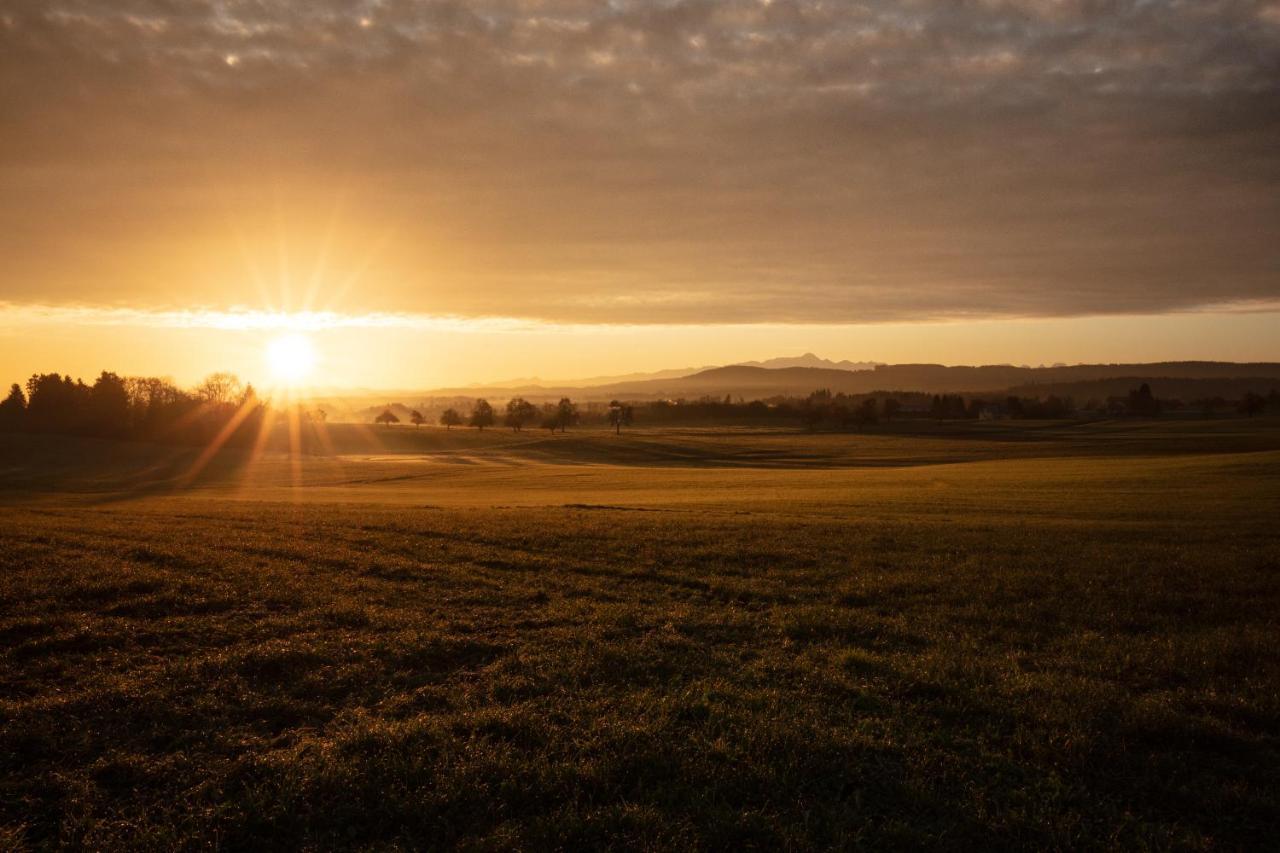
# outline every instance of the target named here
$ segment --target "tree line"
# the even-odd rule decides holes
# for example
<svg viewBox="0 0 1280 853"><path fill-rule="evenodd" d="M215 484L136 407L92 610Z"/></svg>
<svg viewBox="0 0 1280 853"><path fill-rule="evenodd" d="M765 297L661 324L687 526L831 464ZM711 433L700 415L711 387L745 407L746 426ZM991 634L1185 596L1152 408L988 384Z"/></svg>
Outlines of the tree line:
<svg viewBox="0 0 1280 853"><path fill-rule="evenodd" d="M522 397L515 397L507 402L501 424L519 433L527 426L535 424L554 433L557 429L562 433L580 421L581 417L577 404L567 397L561 398L557 404L548 403L538 406ZM454 407L447 408L438 416L438 423L448 429L465 424L481 431L498 423L498 414L487 399L479 398L473 404L468 414L464 416ZM633 423L633 406L615 400L610 402L606 417L607 421L617 432ZM388 426L402 422L389 403L374 419L374 423ZM408 416L409 422L418 427L427 422L427 418L417 409L411 409Z"/></svg>
<svg viewBox="0 0 1280 853"><path fill-rule="evenodd" d="M6 397L0 403L0 431L76 435L202 445L217 439L230 446L245 445L256 439L271 411L266 401L259 399L253 387L229 373L213 373L192 389L182 389L166 379L154 377L125 377L105 370L90 384L59 373L33 374L24 385L12 384ZM324 420L324 412L297 410L290 413L307 421Z"/></svg>
<svg viewBox="0 0 1280 853"><path fill-rule="evenodd" d="M1280 410L1280 391L1272 390L1267 397L1249 391L1234 401L1216 397L1191 402L1159 398L1145 381L1125 395L1090 401L1079 412L1071 396L1028 397L883 392L867 395L848 395L821 388L805 397L746 401L731 396L629 403L613 399L604 410L590 403L584 417L620 431L638 419L648 424L710 422L799 424L805 428L863 429L870 425L906 418L945 420L992 418L1058 419L1085 414L1152 417L1168 412L1191 410L1210 416L1233 410L1248 416ZM213 373L191 390L157 377L126 377L104 370L91 384L56 373L33 374L24 385L14 383L0 405L0 431L69 434L202 445L217 437L233 446L252 440L263 427L271 408L231 373ZM441 411L435 420L448 429L465 425L480 430L500 425L518 432L534 426L562 433L583 420L584 414L570 397L539 405L515 396L500 413L487 399L476 399L465 413L455 405ZM289 410L289 414L312 424L326 419L324 411ZM402 420L389 404L373 420L388 427ZM408 421L417 427L429 422L419 409L409 410Z"/></svg>
<svg viewBox="0 0 1280 853"><path fill-rule="evenodd" d="M582 413L569 398L537 405L521 397L511 398L502 414L486 399L477 399L467 411L454 404L440 412L436 421L447 428L466 425L480 430L500 425L518 431L534 424L556 432L586 419L620 429L638 420L648 425L712 423L720 424L799 425L806 429L862 430L868 426L901 420L1056 419L1079 417L1153 417L1165 412L1193 410L1209 415L1233 410L1249 416L1280 408L1280 392L1273 391L1267 398L1252 392L1233 402L1219 398L1185 404L1179 400L1156 398L1148 383L1143 383L1124 396L1090 400L1080 407L1070 395L970 395L896 391L848 395L821 388L804 397L776 397L746 401L742 397L705 395L694 399L658 400L624 403L613 399L605 410ZM373 420L387 426L403 420L389 404ZM419 410L395 405L415 426L430 422Z"/></svg>

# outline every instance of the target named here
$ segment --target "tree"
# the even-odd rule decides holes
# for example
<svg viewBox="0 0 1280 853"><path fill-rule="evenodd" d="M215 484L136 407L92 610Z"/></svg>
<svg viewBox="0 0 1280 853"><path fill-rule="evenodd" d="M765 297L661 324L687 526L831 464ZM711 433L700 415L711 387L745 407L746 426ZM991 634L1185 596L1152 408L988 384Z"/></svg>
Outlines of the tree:
<svg viewBox="0 0 1280 853"><path fill-rule="evenodd" d="M569 398L565 397L560 399L556 408L557 410L556 419L561 432L565 432L566 428L570 425L576 424L579 418L577 406Z"/></svg>
<svg viewBox="0 0 1280 853"><path fill-rule="evenodd" d="M864 426L877 423L878 419L876 409L876 400L873 398L867 398L855 409L854 418L856 424L859 432L863 430Z"/></svg>
<svg viewBox="0 0 1280 853"><path fill-rule="evenodd" d="M506 415L504 419L504 424L512 428L516 432L520 432L525 425L533 420L538 414L536 407L521 397L514 397L508 403L506 409Z"/></svg>
<svg viewBox="0 0 1280 853"><path fill-rule="evenodd" d="M26 422L29 428L44 432L72 432L81 426L90 389L79 381L73 381L69 375L64 377L56 373L33 375L27 382L27 401Z"/></svg>
<svg viewBox="0 0 1280 853"><path fill-rule="evenodd" d="M129 395L133 428L143 436L154 437L159 435L178 418L194 409L196 404L191 396L167 380L154 377L134 377L124 380Z"/></svg>
<svg viewBox="0 0 1280 853"><path fill-rule="evenodd" d="M439 424L446 426L447 430L456 425L460 425L464 422L461 416L454 408L448 408L440 415Z"/></svg>
<svg viewBox="0 0 1280 853"><path fill-rule="evenodd" d="M374 420L374 422L384 424L387 428L392 424L401 422L388 405Z"/></svg>
<svg viewBox="0 0 1280 853"><path fill-rule="evenodd" d="M103 371L90 389L87 416L88 427L91 432L105 436L121 436L127 433L130 425L130 401L128 391L124 381L115 373Z"/></svg>
<svg viewBox="0 0 1280 853"><path fill-rule="evenodd" d="M416 428L421 426L426 420L419 410L412 410L409 415L410 421Z"/></svg>
<svg viewBox="0 0 1280 853"><path fill-rule="evenodd" d="M16 431L22 428L26 412L26 398L21 388L17 383L12 383L8 396L0 403L0 430L9 431Z"/></svg>
<svg viewBox="0 0 1280 853"><path fill-rule="evenodd" d="M195 396L203 402L217 405L231 403L239 399L242 395L244 390L240 381L233 373L219 372L208 376L195 388Z"/></svg>
<svg viewBox="0 0 1280 853"><path fill-rule="evenodd" d="M476 400L469 419L469 425L478 428L481 432L487 426L492 426L495 422L495 416L491 404L486 400L481 398Z"/></svg>
<svg viewBox="0 0 1280 853"><path fill-rule="evenodd" d="M1132 414L1147 416L1154 416L1158 414L1160 409L1159 401L1154 397L1149 384L1144 382L1139 388L1130 391L1128 397L1128 411Z"/></svg>
<svg viewBox="0 0 1280 853"><path fill-rule="evenodd" d="M620 431L623 426L630 426L633 419L633 412L632 407L617 400L612 400L609 405L608 415L609 423L615 427L616 434L620 434Z"/></svg>
<svg viewBox="0 0 1280 853"><path fill-rule="evenodd" d="M833 395L829 389L820 389L811 393L805 400L801 402L799 415L802 422L809 431L815 431L817 427L822 421L831 417L834 409Z"/></svg>
<svg viewBox="0 0 1280 853"><path fill-rule="evenodd" d="M901 406L900 402L894 398L887 397L882 400L881 405L881 413L886 423L891 422L894 416L896 416L900 410Z"/></svg>
<svg viewBox="0 0 1280 853"><path fill-rule="evenodd" d="M1252 417L1263 412L1266 406L1266 399L1257 393L1251 392L1247 392L1240 401L1239 406L1239 410L1248 417Z"/></svg>

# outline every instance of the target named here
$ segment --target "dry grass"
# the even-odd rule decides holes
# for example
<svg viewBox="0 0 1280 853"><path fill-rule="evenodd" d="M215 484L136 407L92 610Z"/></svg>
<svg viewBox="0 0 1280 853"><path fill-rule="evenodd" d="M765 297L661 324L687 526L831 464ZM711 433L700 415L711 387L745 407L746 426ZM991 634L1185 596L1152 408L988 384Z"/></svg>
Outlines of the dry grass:
<svg viewBox="0 0 1280 853"><path fill-rule="evenodd" d="M0 512L0 847L450 848L645 847L1258 848L1280 833L1280 652L1280 443L1273 428L1228 424L1188 442L1176 426L1144 438L1133 430L1114 435L1115 455L1098 455L1101 427L1017 437L885 435L866 437L639 434L619 445L612 465L601 433L525 448L511 436L400 438L433 444L321 459L218 463L196 489L170 491L181 454L142 477L133 472L155 449L116 447L114 464L88 448L74 477L29 445L1 461L11 484ZM857 465L875 443L911 463L914 440L924 460L951 453L951 464ZM792 454L792 463L742 464L751 450ZM636 461L655 447L701 461ZM987 451L1055 441L1061 452Z"/></svg>

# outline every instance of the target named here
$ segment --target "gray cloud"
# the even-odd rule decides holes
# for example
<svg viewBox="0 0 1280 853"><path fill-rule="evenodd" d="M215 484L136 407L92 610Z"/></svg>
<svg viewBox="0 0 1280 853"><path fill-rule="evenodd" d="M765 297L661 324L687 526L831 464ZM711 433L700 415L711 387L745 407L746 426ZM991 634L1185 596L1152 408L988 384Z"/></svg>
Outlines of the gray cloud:
<svg viewBox="0 0 1280 853"><path fill-rule="evenodd" d="M618 2L280 2L21 0L0 11L0 252L0 298L131 303L253 301L262 280L280 276L281 241L296 268L325 259L326 293L358 275L360 307L604 322L817 321L1163 311L1280 296L1280 2L1037 0Z"/></svg>

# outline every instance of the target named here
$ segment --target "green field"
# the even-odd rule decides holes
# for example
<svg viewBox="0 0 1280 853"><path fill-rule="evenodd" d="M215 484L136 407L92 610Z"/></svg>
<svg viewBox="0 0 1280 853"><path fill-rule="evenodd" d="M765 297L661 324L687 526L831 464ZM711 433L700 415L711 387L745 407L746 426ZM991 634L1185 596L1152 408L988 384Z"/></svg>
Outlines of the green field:
<svg viewBox="0 0 1280 853"><path fill-rule="evenodd" d="M898 425L864 435L755 430L571 431L567 434L330 426L327 455L220 453L194 474L195 450L70 439L0 436L0 848L640 848L1261 849L1280 838L1280 421L1225 419L1219 421Z"/></svg>

